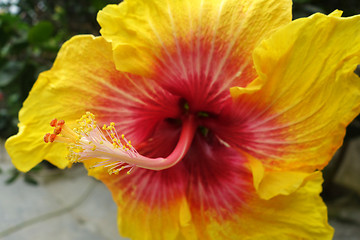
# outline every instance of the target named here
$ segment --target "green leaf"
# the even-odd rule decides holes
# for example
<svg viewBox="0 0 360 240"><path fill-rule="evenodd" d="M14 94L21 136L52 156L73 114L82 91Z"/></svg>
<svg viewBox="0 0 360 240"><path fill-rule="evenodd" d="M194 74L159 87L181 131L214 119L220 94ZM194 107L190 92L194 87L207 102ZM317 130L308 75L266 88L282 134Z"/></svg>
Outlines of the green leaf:
<svg viewBox="0 0 360 240"><path fill-rule="evenodd" d="M40 22L30 29L29 33L28 34L28 39L30 43L34 45L38 45L50 39L54 31L54 27L52 23L49 21L40 21Z"/></svg>
<svg viewBox="0 0 360 240"><path fill-rule="evenodd" d="M44 168L40 165L42 164L39 164L37 165L30 170L29 172L32 173L32 172L35 173L40 171Z"/></svg>
<svg viewBox="0 0 360 240"><path fill-rule="evenodd" d="M24 178L24 181L29 184L32 185L38 185L38 183L31 175L27 174L26 174Z"/></svg>
<svg viewBox="0 0 360 240"><path fill-rule="evenodd" d="M312 2L309 0L293 0L293 3L299 3L300 4Z"/></svg>
<svg viewBox="0 0 360 240"><path fill-rule="evenodd" d="M6 128L8 123L9 117L8 118L8 113L7 109L0 109L0 130L4 131ZM1 137L1 133L0 135Z"/></svg>
<svg viewBox="0 0 360 240"><path fill-rule="evenodd" d="M0 70L0 87L3 87L7 85L15 79L21 71L24 66L24 64L20 62L16 61L8 61Z"/></svg>
<svg viewBox="0 0 360 240"><path fill-rule="evenodd" d="M20 175L20 172L18 170L14 169L13 169L11 173L10 179L9 177L5 182L6 184L10 184L14 182Z"/></svg>

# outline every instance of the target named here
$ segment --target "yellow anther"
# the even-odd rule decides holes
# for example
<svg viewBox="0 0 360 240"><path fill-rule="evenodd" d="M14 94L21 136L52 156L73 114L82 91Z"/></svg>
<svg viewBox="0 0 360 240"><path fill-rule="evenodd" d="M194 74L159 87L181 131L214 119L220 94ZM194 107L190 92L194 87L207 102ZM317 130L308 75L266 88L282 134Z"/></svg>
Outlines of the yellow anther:
<svg viewBox="0 0 360 240"><path fill-rule="evenodd" d="M108 173L111 174L109 175L114 174L118 175L120 171L119 169L114 169L116 170L108 170Z"/></svg>
<svg viewBox="0 0 360 240"><path fill-rule="evenodd" d="M77 127L72 129L63 127L63 130L61 135L56 137L62 137L62 133L71 140L68 146L69 151L67 157L68 161L73 163L85 161L88 158L93 156L97 150L100 154L104 151L108 151L111 143L113 146L115 152L116 150L120 154L129 155L127 157L136 157L137 153L130 142L126 139L124 134L121 134L121 139L116 130L114 121L108 125L104 124L102 127L98 126L95 120L95 116L89 112L85 112L87 113L80 118L82 119L75 121L78 123ZM109 174L118 174L125 169L129 170L126 174L130 174L135 165L130 165L125 162L117 161L117 159L110 159L108 160L101 161L95 165L89 167L92 168L100 167L102 166L106 168ZM90 150L95 152L90 153Z"/></svg>

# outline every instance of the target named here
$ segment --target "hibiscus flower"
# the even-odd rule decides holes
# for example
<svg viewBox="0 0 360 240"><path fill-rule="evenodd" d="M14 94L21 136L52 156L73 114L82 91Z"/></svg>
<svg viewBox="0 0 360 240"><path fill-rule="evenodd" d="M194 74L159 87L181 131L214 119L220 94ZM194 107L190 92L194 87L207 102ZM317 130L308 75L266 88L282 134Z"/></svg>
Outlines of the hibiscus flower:
<svg viewBox="0 0 360 240"><path fill-rule="evenodd" d="M342 143L346 125L360 112L360 81L354 71L360 60L360 16L341 18L341 11L336 11L329 15L315 14L310 17L291 21L291 0L127 0L118 5L109 5L98 13L98 21L101 26L101 37L86 35L76 36L63 45L51 70L41 74L19 114L19 133L8 140L6 146L15 166L22 171L27 171L44 159L61 168L67 167L72 162L84 162L91 175L104 182L110 190L118 207L118 223L120 234L131 239L322 239L332 239L333 229L328 225L326 207L320 197L322 178L320 170L325 166ZM50 123L55 129L53 134L43 135L51 131Z"/></svg>

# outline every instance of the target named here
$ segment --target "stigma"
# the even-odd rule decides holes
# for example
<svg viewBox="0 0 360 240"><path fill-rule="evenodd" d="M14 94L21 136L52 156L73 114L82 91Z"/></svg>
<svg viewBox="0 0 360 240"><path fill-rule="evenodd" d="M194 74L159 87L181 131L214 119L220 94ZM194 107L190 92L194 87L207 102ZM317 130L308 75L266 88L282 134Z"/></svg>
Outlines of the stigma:
<svg viewBox="0 0 360 240"><path fill-rule="evenodd" d="M44 143L62 143L67 145L69 152L66 158L72 163L82 162L91 164L91 168L101 167L106 168L109 174L118 174L125 169L128 175L137 167L153 170L161 170L169 168L173 166L180 161L185 156L191 145L197 126L194 116L190 115L183 118L182 125L182 130L177 145L168 157L151 158L141 155L133 146L130 140L127 139L124 134L119 135L114 122L112 122L108 125L104 124L101 128L97 123L95 119L95 115L87 111L80 119L76 121L77 127L72 129L66 125L64 120L60 120L54 119L50 122L50 126L54 128L53 133L48 133L44 135Z"/></svg>

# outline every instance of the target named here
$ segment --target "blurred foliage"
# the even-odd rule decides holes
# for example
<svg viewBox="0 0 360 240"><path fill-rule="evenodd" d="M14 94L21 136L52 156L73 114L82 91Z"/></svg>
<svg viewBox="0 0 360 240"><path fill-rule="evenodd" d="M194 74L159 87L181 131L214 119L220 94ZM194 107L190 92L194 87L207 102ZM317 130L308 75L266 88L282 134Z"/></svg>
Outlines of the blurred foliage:
<svg viewBox="0 0 360 240"><path fill-rule="evenodd" d="M294 18L306 17L316 12L321 12L327 14L332 12L337 9L344 11L343 16L350 16L355 15L360 13L360 0L293 0L293 14Z"/></svg>
<svg viewBox="0 0 360 240"><path fill-rule="evenodd" d="M69 39L74 35L83 33L99 35L99 27L96 21L96 15L99 10L109 3L117 3L120 1L100 0L92 0L64 1L42 0L38 1L32 0L22 0L18 1L10 0L0 0L0 138L6 138L17 132L17 118L18 112L27 96L39 73L50 68L62 43Z"/></svg>
<svg viewBox="0 0 360 240"><path fill-rule="evenodd" d="M5 184L11 184L13 183L18 179L22 178L27 184L34 185L38 185L38 182L35 177L42 169L43 168L42 165L37 165L39 166L36 166L28 172L24 173L19 171L15 168L10 169L8 173L9 177L6 179ZM1 175L1 171L0 173Z"/></svg>

